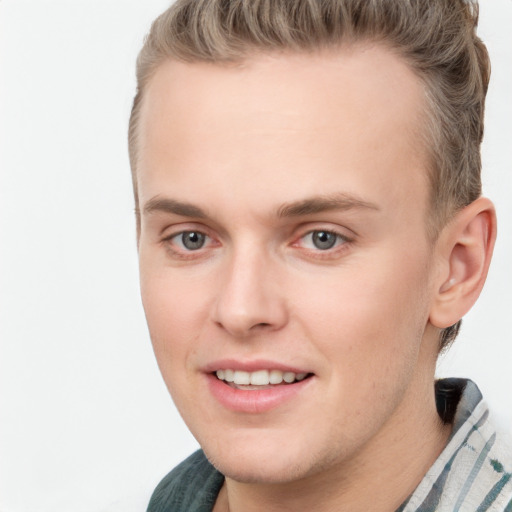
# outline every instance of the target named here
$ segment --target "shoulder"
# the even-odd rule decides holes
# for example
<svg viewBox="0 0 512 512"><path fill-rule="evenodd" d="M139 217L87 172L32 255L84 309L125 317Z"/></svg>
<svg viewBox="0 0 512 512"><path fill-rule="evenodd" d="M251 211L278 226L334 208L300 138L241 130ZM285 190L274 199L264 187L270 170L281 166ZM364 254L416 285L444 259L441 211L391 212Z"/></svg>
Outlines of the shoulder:
<svg viewBox="0 0 512 512"><path fill-rule="evenodd" d="M424 512L433 510L446 511L475 511L512 512L512 453L508 445L495 429L489 417L489 410L476 385L471 381L459 379L450 379L445 385L458 387L460 391L457 395L456 411L452 436L447 446L408 501L400 510L406 512Z"/></svg>
<svg viewBox="0 0 512 512"><path fill-rule="evenodd" d="M219 491L224 481L224 476L210 464L202 450L198 450L166 475L158 485L152 495L146 512L167 512L185 510L192 512L211 512Z"/></svg>

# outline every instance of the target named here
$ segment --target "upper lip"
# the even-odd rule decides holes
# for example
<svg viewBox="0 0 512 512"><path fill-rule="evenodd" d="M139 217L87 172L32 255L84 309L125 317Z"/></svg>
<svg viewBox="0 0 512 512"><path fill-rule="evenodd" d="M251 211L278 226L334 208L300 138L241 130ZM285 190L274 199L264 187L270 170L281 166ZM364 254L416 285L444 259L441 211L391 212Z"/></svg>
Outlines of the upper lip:
<svg viewBox="0 0 512 512"><path fill-rule="evenodd" d="M312 373L309 369L293 366L275 361L259 359L242 361L234 359L220 359L207 364L202 368L204 372L211 373L220 370L225 370L227 369L252 372L260 370L279 370L283 372L304 373Z"/></svg>

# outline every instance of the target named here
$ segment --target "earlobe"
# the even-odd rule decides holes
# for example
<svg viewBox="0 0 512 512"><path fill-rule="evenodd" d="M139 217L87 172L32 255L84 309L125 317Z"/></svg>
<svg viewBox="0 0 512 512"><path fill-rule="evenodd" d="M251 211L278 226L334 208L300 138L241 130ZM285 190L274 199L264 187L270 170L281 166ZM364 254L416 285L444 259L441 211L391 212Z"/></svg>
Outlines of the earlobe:
<svg viewBox="0 0 512 512"><path fill-rule="evenodd" d="M431 324L441 329L451 326L461 319L471 308L476 301L483 287L489 268L496 236L496 218L494 206L489 199L481 197L456 214L453 220L443 229L438 242L437 251L441 262L430 315Z"/></svg>

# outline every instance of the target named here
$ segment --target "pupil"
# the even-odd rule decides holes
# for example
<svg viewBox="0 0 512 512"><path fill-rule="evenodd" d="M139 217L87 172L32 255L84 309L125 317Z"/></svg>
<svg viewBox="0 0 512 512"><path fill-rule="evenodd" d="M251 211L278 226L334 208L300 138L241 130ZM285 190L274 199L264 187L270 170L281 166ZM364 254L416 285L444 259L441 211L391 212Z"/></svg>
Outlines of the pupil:
<svg viewBox="0 0 512 512"><path fill-rule="evenodd" d="M335 245L336 241L336 235L332 233L323 231L318 231L313 233L313 242L315 246L319 249L326 250L331 248Z"/></svg>
<svg viewBox="0 0 512 512"><path fill-rule="evenodd" d="M205 239L205 235L201 233L195 232L187 232L182 235L182 240L183 244L187 249L191 250L195 250L199 249L204 245Z"/></svg>

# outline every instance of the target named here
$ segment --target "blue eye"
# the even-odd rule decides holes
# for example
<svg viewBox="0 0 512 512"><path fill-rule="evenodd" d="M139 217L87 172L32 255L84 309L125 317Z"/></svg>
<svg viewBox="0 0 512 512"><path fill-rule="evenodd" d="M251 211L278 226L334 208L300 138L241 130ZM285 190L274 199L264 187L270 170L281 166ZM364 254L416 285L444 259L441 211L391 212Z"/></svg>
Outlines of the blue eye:
<svg viewBox="0 0 512 512"><path fill-rule="evenodd" d="M173 237L176 244L182 248L188 251L193 251L201 249L205 244L207 237L206 235L200 232L192 231L185 231L178 234Z"/></svg>
<svg viewBox="0 0 512 512"><path fill-rule="evenodd" d="M342 244L346 239L342 236L334 232L323 230L316 230L308 233L302 238L304 247L311 249L315 249L323 251L326 251Z"/></svg>

